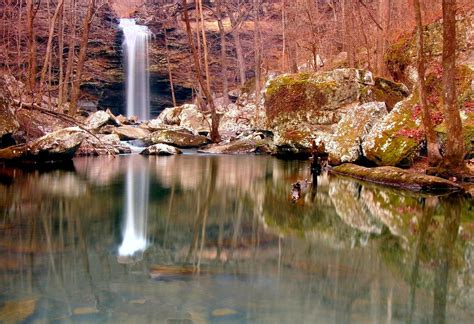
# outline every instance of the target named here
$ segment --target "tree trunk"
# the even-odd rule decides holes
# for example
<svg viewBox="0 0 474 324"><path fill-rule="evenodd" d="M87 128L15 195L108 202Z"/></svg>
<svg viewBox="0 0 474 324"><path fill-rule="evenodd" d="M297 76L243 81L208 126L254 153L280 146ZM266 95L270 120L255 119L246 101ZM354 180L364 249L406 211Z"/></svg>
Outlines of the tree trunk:
<svg viewBox="0 0 474 324"><path fill-rule="evenodd" d="M205 95L211 110L211 117L212 121L211 126L211 140L215 143L219 142L220 138L218 130L218 118L215 107L213 99L210 92L203 79L201 70L201 66L198 55L195 45L189 19L188 8L187 0L183 0L183 9L184 17L188 39L189 44L191 48L192 55L194 60L196 77Z"/></svg>
<svg viewBox="0 0 474 324"><path fill-rule="evenodd" d="M82 78L82 74L84 65L86 58L90 27L94 13L95 5L96 0L89 0L89 2L86 16L84 19L83 25L82 27L83 31L81 39L80 48L75 79L74 78L72 89L72 91L69 114L74 115L77 113L77 103L79 98L80 92L80 86Z"/></svg>
<svg viewBox="0 0 474 324"><path fill-rule="evenodd" d="M418 81L418 89L420 100L420 104L422 111L422 117L424 129L426 136L428 159L429 164L433 166L437 165L441 160L441 157L438 146L436 136L431 118L430 112L427 105L425 75L424 43L423 26L420 4L420 0L413 0L417 29L417 59Z"/></svg>
<svg viewBox="0 0 474 324"><path fill-rule="evenodd" d="M222 20L222 5L221 0L216 0L217 10L217 14L218 18L217 19L220 35L221 58L222 82L223 91L224 105L228 105L228 91L229 93L228 84L227 70L226 45L226 36L224 26Z"/></svg>
<svg viewBox="0 0 474 324"><path fill-rule="evenodd" d="M199 6L199 11L201 27L202 39L203 50L204 56L204 64L206 80L206 84L208 92L211 93L211 80L209 70L209 62L208 55L207 38L206 34L204 16L203 11L202 0L198 0Z"/></svg>
<svg viewBox="0 0 474 324"><path fill-rule="evenodd" d="M254 10L254 38L255 60L255 96L256 100L255 107L255 113L256 121L258 121L259 111L260 92L261 78L261 52L260 48L261 44L260 35L260 13L259 15L260 7L260 0L253 0Z"/></svg>
<svg viewBox="0 0 474 324"><path fill-rule="evenodd" d="M456 4L456 0L442 0L443 14L443 53L442 57L443 73L443 88L444 110L447 135L446 150L443 163L447 170L459 169L464 166L464 156L465 152L463 132L459 109L457 105L456 98L455 72L456 36L456 21L455 16Z"/></svg>
<svg viewBox="0 0 474 324"><path fill-rule="evenodd" d="M173 106L175 107L177 106L175 94L174 89L174 84L173 80L172 69L170 64L169 51L167 36L166 27L163 28L164 32L165 48L166 54L166 58L167 64L168 74L170 85L170 91L171 93Z"/></svg>
<svg viewBox="0 0 474 324"><path fill-rule="evenodd" d="M63 109L62 104L68 100L69 92L71 76L73 68L74 58L75 54L76 38L76 1L72 0L70 6L71 15L70 20L70 30L71 36L68 45L68 53L67 62L64 80L63 84L60 84L59 91L63 92L62 93L62 98L59 109L62 113Z"/></svg>
<svg viewBox="0 0 474 324"><path fill-rule="evenodd" d="M37 55L37 50L36 35L34 29L34 21L38 8L34 8L33 1L35 0L27 0L27 9L28 31L28 46L29 50L28 55L28 70L29 68L28 75L28 88L31 92L34 90L36 82L37 67L37 63L36 59Z"/></svg>
<svg viewBox="0 0 474 324"><path fill-rule="evenodd" d="M64 0L59 0L56 7L54 14L50 22L49 28L48 39L46 48L46 52L41 72L39 97L40 101L43 94L44 87L44 83L46 79L46 74L51 62L52 43L55 29L56 21L61 12L63 6Z"/></svg>

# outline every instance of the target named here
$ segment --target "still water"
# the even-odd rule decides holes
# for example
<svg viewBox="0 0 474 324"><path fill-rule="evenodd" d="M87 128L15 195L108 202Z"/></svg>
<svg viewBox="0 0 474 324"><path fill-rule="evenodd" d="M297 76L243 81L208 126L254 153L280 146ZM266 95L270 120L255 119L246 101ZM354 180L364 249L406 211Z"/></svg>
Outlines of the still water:
<svg viewBox="0 0 474 324"><path fill-rule="evenodd" d="M77 159L72 163L53 170L24 170L0 167L0 321L59 322L204 323L369 323L470 323L474 322L473 262L474 202L463 197L432 197L379 187L344 178L325 175L318 177L318 186L307 185L296 203L291 200L292 183L310 177L308 163L301 161L283 161L264 156L210 156L187 154L174 157L155 157L129 156Z"/></svg>

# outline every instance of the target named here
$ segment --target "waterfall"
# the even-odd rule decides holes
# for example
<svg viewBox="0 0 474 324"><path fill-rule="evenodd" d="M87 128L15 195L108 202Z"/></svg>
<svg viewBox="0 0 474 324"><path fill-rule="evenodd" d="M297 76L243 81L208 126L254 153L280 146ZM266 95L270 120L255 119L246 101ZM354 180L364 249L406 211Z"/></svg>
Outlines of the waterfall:
<svg viewBox="0 0 474 324"><path fill-rule="evenodd" d="M140 120L146 120L150 118L149 74L148 51L148 39L150 34L149 29L145 26L137 25L134 19L120 19L119 27L123 30L124 36L123 46L126 57L126 87L127 117L136 116Z"/></svg>
<svg viewBox="0 0 474 324"><path fill-rule="evenodd" d="M120 257L133 257L147 248L147 225L149 197L149 168L147 162L138 156L128 160L126 174L125 213L124 217L125 219L123 233L123 239L118 251Z"/></svg>

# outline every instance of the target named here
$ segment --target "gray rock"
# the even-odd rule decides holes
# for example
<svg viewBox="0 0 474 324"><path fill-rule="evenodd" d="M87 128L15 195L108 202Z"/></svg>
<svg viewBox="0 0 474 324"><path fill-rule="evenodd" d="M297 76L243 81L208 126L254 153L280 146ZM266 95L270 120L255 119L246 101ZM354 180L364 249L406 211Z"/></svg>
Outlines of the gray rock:
<svg viewBox="0 0 474 324"><path fill-rule="evenodd" d="M143 140L150 145L155 144L166 144L175 146L181 148L197 148L205 145L209 143L208 138L198 135L194 135L187 132L164 129L152 133Z"/></svg>
<svg viewBox="0 0 474 324"><path fill-rule="evenodd" d="M170 145L164 144L155 144L150 146L143 150L140 154L145 155L151 155L166 156L173 155L182 154L182 151Z"/></svg>

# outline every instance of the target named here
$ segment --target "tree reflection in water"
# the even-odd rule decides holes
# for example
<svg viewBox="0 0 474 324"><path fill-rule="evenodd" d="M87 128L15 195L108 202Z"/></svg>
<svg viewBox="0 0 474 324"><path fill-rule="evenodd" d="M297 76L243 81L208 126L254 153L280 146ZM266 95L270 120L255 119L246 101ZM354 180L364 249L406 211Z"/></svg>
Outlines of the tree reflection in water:
<svg viewBox="0 0 474 324"><path fill-rule="evenodd" d="M213 310L231 309L229 318L237 321L298 322L321 320L336 322L368 321L441 322L448 318L454 321L469 322L473 315L471 258L469 251L472 241L472 200L418 195L374 186L339 177L319 176L317 190L308 190L295 205L288 199L288 190L293 182L310 177L307 162L278 160L267 157L200 156L144 158L139 156L75 160L76 171L28 172L0 167L0 285L5 288L0 294L0 314L3 301L35 298L37 304L31 319L44 320L64 319L113 320L144 322L167 319L214 321ZM133 211L133 225L142 224L138 232L148 246L141 256L125 266L117 262L117 250L126 242L123 225L127 225L127 210Z"/></svg>

